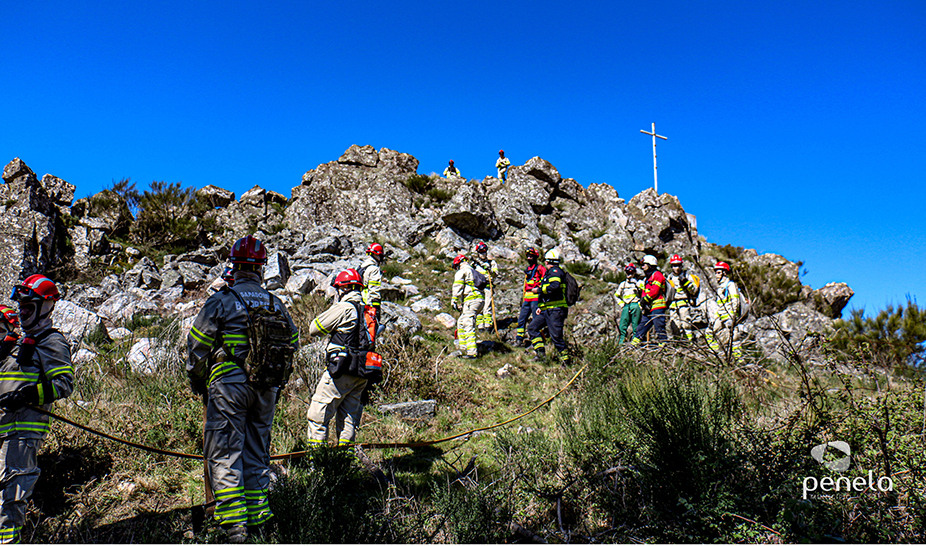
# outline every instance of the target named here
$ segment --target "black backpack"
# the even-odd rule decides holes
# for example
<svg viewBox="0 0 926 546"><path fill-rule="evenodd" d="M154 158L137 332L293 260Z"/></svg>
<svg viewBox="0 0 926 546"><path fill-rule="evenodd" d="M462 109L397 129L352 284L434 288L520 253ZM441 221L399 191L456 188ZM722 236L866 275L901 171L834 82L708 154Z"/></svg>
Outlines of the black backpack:
<svg viewBox="0 0 926 546"><path fill-rule="evenodd" d="M579 301L581 288L573 276L564 270L563 271L563 283L565 287L564 292L566 302L568 306L573 306Z"/></svg>
<svg viewBox="0 0 926 546"><path fill-rule="evenodd" d="M475 287L482 292L488 285L488 280L485 275L478 271L476 266L471 267L473 273L474 283Z"/></svg>
<svg viewBox="0 0 926 546"><path fill-rule="evenodd" d="M271 298L271 307L250 308L241 296L231 288L227 288L243 305L248 318L248 327L247 332L250 349L247 359L242 363L250 384L259 391L273 387L284 387L292 374L295 351L292 340L297 333L291 327L282 309L278 309Z"/></svg>
<svg viewBox="0 0 926 546"><path fill-rule="evenodd" d="M328 368L329 375L335 379L345 375L357 377L368 380L371 385L381 382L383 378L382 371L382 357L376 352L369 350L371 344L363 312L362 306L358 304L353 304L357 314L356 324L350 335L346 353L335 361L329 363Z"/></svg>

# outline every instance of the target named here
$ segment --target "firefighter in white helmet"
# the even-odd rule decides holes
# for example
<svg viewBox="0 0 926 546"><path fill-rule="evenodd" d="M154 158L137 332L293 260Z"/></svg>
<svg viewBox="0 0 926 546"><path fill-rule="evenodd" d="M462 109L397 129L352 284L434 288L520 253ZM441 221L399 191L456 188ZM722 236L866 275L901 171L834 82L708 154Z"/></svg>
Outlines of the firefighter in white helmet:
<svg viewBox="0 0 926 546"><path fill-rule="evenodd" d="M528 334L536 354L535 360L539 361L545 359L545 348L541 330L545 326L564 366L570 364L570 357L567 351L567 345L564 338L564 325L568 315L568 307L566 296L565 275L560 265L560 252L556 249L548 250L544 257L546 268L545 274L539 285L532 290L539 295L539 306L528 328Z"/></svg>
<svg viewBox="0 0 926 546"><path fill-rule="evenodd" d="M700 289L700 278L696 275L683 269L683 259L676 253L669 260L671 271L667 277L667 281L675 288L675 296L669 306L668 328L670 332L677 331L690 341L694 339L695 329L691 321L691 309L696 305Z"/></svg>

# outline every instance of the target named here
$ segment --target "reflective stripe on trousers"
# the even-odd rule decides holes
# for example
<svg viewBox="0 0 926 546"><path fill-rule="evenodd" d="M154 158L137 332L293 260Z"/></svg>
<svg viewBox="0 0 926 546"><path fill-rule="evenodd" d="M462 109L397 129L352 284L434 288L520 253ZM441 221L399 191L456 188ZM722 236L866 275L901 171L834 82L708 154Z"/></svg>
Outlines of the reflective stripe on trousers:
<svg viewBox="0 0 926 546"><path fill-rule="evenodd" d="M249 525L259 525L273 516L267 501L267 491L270 483L269 468L270 436L278 389L256 390L246 383L227 383L219 381L210 386L204 440L204 453L207 458L217 504L214 517L224 526Z"/></svg>
<svg viewBox="0 0 926 546"><path fill-rule="evenodd" d="M457 322L457 339L462 350L468 355L474 356L478 355L476 333L476 315L481 309L484 303L482 299L467 301L463 303L461 314Z"/></svg>
<svg viewBox="0 0 926 546"><path fill-rule="evenodd" d="M309 441L313 444L321 444L326 441L330 420L334 418L339 444L353 442L362 416L361 395L367 384L367 380L347 375L343 375L335 379L326 371L322 374L307 412L308 424L307 430Z"/></svg>
<svg viewBox="0 0 926 546"><path fill-rule="evenodd" d="M21 529L24 522L27 504L40 473L37 463L37 452L43 440L37 439L26 439L13 436L0 441L0 502L0 544L19 543Z"/></svg>

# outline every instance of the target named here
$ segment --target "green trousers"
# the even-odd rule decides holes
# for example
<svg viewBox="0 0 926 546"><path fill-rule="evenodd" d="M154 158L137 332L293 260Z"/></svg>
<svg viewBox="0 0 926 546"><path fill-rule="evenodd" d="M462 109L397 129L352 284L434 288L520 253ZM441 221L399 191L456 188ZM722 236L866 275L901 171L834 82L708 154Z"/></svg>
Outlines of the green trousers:
<svg viewBox="0 0 926 546"><path fill-rule="evenodd" d="M635 332L641 319L642 311L639 303L635 302L623 306L619 321L619 344L623 344L625 340L631 340Z"/></svg>

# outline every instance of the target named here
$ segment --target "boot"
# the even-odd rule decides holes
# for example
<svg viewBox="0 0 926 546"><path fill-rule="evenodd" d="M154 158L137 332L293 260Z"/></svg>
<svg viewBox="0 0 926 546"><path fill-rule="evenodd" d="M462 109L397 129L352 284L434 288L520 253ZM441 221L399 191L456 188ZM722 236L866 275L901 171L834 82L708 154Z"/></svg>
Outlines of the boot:
<svg viewBox="0 0 926 546"><path fill-rule="evenodd" d="M541 348L536 351L536 354L532 361L539 362L543 362L545 359L545 350Z"/></svg>
<svg viewBox="0 0 926 546"><path fill-rule="evenodd" d="M242 525L230 527L226 530L227 543L231 544L238 544L245 543L248 536L248 532L246 527Z"/></svg>

